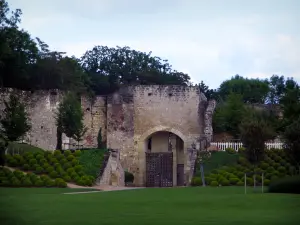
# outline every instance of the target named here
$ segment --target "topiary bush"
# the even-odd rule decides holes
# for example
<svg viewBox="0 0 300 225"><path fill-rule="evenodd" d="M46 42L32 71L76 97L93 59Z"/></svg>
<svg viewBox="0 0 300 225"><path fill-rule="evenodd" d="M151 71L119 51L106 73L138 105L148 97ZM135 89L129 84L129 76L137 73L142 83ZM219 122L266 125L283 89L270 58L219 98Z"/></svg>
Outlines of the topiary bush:
<svg viewBox="0 0 300 225"><path fill-rule="evenodd" d="M202 186L202 179L199 177L193 177L191 183L192 186Z"/></svg>
<svg viewBox="0 0 300 225"><path fill-rule="evenodd" d="M67 183L62 179L60 178L56 178L55 181L55 186L63 188L67 187Z"/></svg>
<svg viewBox="0 0 300 225"><path fill-rule="evenodd" d="M238 154L239 153L243 154L244 153L246 149L244 147L240 147L238 150Z"/></svg>
<svg viewBox="0 0 300 225"><path fill-rule="evenodd" d="M63 180L67 182L70 182L71 181L71 177L67 175L65 175L64 177L63 175Z"/></svg>
<svg viewBox="0 0 300 225"><path fill-rule="evenodd" d="M80 150L76 150L74 153L75 158L76 157L80 157L81 155L81 151Z"/></svg>
<svg viewBox="0 0 300 225"><path fill-rule="evenodd" d="M236 185L240 180L237 178L230 178L229 181L231 185Z"/></svg>
<svg viewBox="0 0 300 225"><path fill-rule="evenodd" d="M219 184L222 186L229 186L230 184L229 180L228 180L224 178L225 179L220 180Z"/></svg>
<svg viewBox="0 0 300 225"><path fill-rule="evenodd" d="M210 186L215 187L219 186L219 183L216 181L212 181L210 184Z"/></svg>
<svg viewBox="0 0 300 225"><path fill-rule="evenodd" d="M263 161L260 165L260 168L264 170L268 169L269 165L268 163L264 162Z"/></svg>
<svg viewBox="0 0 300 225"><path fill-rule="evenodd" d="M236 154L236 151L232 148L229 147L225 149L226 152L230 154Z"/></svg>
<svg viewBox="0 0 300 225"><path fill-rule="evenodd" d="M52 178L57 178L58 177L58 173L56 171L51 171L53 172L49 173L49 176Z"/></svg>
<svg viewBox="0 0 300 225"><path fill-rule="evenodd" d="M32 182L29 178L25 178L22 182L22 185L26 187L30 187L33 186Z"/></svg>
<svg viewBox="0 0 300 225"><path fill-rule="evenodd" d="M278 180L270 183L268 191L272 193L287 193L300 194L300 176L298 175L299 176L295 176L278 179Z"/></svg>
<svg viewBox="0 0 300 225"><path fill-rule="evenodd" d="M238 186L244 186L244 182L240 181L239 181L235 184Z"/></svg>
<svg viewBox="0 0 300 225"><path fill-rule="evenodd" d="M67 157L70 155L71 155L71 151L69 150L65 150L64 152L64 156Z"/></svg>

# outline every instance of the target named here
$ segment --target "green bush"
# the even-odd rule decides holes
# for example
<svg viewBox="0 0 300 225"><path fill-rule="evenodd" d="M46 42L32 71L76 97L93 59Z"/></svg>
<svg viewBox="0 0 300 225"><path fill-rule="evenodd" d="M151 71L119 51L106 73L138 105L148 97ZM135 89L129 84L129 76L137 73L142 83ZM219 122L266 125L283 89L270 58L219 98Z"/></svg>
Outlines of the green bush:
<svg viewBox="0 0 300 225"><path fill-rule="evenodd" d="M73 158L74 159L76 158L74 156L70 154L71 155L69 155L66 157L69 162L72 162Z"/></svg>
<svg viewBox="0 0 300 225"><path fill-rule="evenodd" d="M225 151L230 154L236 154L236 151L232 148L228 147L230 148L226 148Z"/></svg>
<svg viewBox="0 0 300 225"><path fill-rule="evenodd" d="M238 159L238 163L241 165L246 166L250 165L249 164L248 160L244 157L239 157Z"/></svg>
<svg viewBox="0 0 300 225"><path fill-rule="evenodd" d="M244 153L246 149L243 147L242 147L238 149L238 152L242 154Z"/></svg>
<svg viewBox="0 0 300 225"><path fill-rule="evenodd" d="M10 183L12 187L20 187L21 185L21 183L19 179L15 177L13 177L12 176L11 181Z"/></svg>
<svg viewBox="0 0 300 225"><path fill-rule="evenodd" d="M45 158L41 158L39 161L39 163L41 166L45 164L46 162L47 164L47 160Z"/></svg>
<svg viewBox="0 0 300 225"><path fill-rule="evenodd" d="M64 156L67 157L70 155L71 155L71 151L69 150L65 150L64 152Z"/></svg>
<svg viewBox="0 0 300 225"><path fill-rule="evenodd" d="M52 166L54 166L54 168L61 167L60 163L56 163Z"/></svg>
<svg viewBox="0 0 300 225"><path fill-rule="evenodd" d="M268 167L266 171L266 172L271 173L273 173L275 171L274 167Z"/></svg>
<svg viewBox="0 0 300 225"><path fill-rule="evenodd" d="M74 178L78 177L78 175L75 171L70 174L69 175L71 176L72 180L77 180Z"/></svg>
<svg viewBox="0 0 300 225"><path fill-rule="evenodd" d="M76 150L74 153L75 158L76 157L80 157L81 153L81 151L80 150Z"/></svg>
<svg viewBox="0 0 300 225"><path fill-rule="evenodd" d="M210 186L215 187L219 186L219 185L217 181L212 181L210 184Z"/></svg>
<svg viewBox="0 0 300 225"><path fill-rule="evenodd" d="M14 167L18 166L18 161L16 159L12 158L7 161L8 166Z"/></svg>
<svg viewBox="0 0 300 225"><path fill-rule="evenodd" d="M67 175L65 175L64 177L63 175L63 180L67 182L70 182L71 181L71 177Z"/></svg>
<svg viewBox="0 0 300 225"><path fill-rule="evenodd" d="M58 173L56 171L51 171L53 172L49 173L49 176L52 178L57 178L58 177Z"/></svg>
<svg viewBox="0 0 300 225"><path fill-rule="evenodd" d="M263 161L260 165L260 168L264 170L265 170L269 167L268 163L264 162Z"/></svg>
<svg viewBox="0 0 300 225"><path fill-rule="evenodd" d="M273 164L274 168L278 168L277 169L281 166L280 165L279 163L275 163Z"/></svg>
<svg viewBox="0 0 300 225"><path fill-rule="evenodd" d="M78 172L83 170L83 166L81 165L76 165L74 168L74 169L78 174Z"/></svg>
<svg viewBox="0 0 300 225"><path fill-rule="evenodd" d="M274 158L275 162L279 162L278 163L283 160L282 159L279 155L278 155L274 156Z"/></svg>
<svg viewBox="0 0 300 225"><path fill-rule="evenodd" d="M280 173L285 173L286 171L285 167L281 166L277 168L277 171Z"/></svg>
<svg viewBox="0 0 300 225"><path fill-rule="evenodd" d="M237 178L230 178L229 181L231 185L236 185L240 180Z"/></svg>
<svg viewBox="0 0 300 225"><path fill-rule="evenodd" d="M199 177L193 177L191 183L192 186L202 186L202 179Z"/></svg>
<svg viewBox="0 0 300 225"><path fill-rule="evenodd" d="M29 178L25 178L22 182L22 185L26 187L30 187L33 186L32 182Z"/></svg>
<svg viewBox="0 0 300 225"><path fill-rule="evenodd" d="M271 182L271 184L269 186L269 192L274 193L289 193L300 194L300 176L298 175L299 176L295 176L278 179L277 181Z"/></svg>
<svg viewBox="0 0 300 225"><path fill-rule="evenodd" d="M268 179L264 179L264 186L268 186L270 184L270 180Z"/></svg>
<svg viewBox="0 0 300 225"><path fill-rule="evenodd" d="M280 178L276 175L273 175L271 178L271 182L273 182L279 179Z"/></svg>
<svg viewBox="0 0 300 225"><path fill-rule="evenodd" d="M35 170L35 173L37 174L41 174L45 171L44 170L41 166L37 166Z"/></svg>
<svg viewBox="0 0 300 225"><path fill-rule="evenodd" d="M29 161L29 165L32 166L38 163L36 159L32 158L34 159L30 159Z"/></svg>
<svg viewBox="0 0 300 225"><path fill-rule="evenodd" d="M37 154L35 158L36 160L40 162L41 159L44 159L44 156L40 154Z"/></svg>
<svg viewBox="0 0 300 225"><path fill-rule="evenodd" d="M53 180L49 179L48 178L45 182L45 186L48 187L54 187L55 186L55 182Z"/></svg>
<svg viewBox="0 0 300 225"><path fill-rule="evenodd" d="M62 158L60 161L60 163L63 167L64 164L68 163L68 160L66 158Z"/></svg>
<svg viewBox="0 0 300 225"><path fill-rule="evenodd" d="M61 151L60 150L56 150L53 152L54 156L61 155L62 155Z"/></svg>
<svg viewBox="0 0 300 225"><path fill-rule="evenodd" d="M238 181L236 185L239 186L244 186L244 182L240 181Z"/></svg>
<svg viewBox="0 0 300 225"><path fill-rule="evenodd" d="M56 158L50 158L49 160L50 164L54 165L59 162L58 161Z"/></svg>
<svg viewBox="0 0 300 225"><path fill-rule="evenodd" d="M35 174L33 173L28 173L27 176L32 182L34 182L38 179L40 178Z"/></svg>
<svg viewBox="0 0 300 225"><path fill-rule="evenodd" d="M60 178L56 178L55 181L55 186L64 188L67 187L67 183L62 179Z"/></svg>
<svg viewBox="0 0 300 225"><path fill-rule="evenodd" d="M72 167L71 163L69 162L68 162L64 164L63 167L66 171L67 169Z"/></svg>
<svg viewBox="0 0 300 225"><path fill-rule="evenodd" d="M75 166L79 164L79 161L78 160L74 158L71 162L72 165Z"/></svg>
<svg viewBox="0 0 300 225"><path fill-rule="evenodd" d="M49 174L54 171L54 168L51 166L50 166L46 168L47 173Z"/></svg>
<svg viewBox="0 0 300 225"><path fill-rule="evenodd" d="M221 185L222 186L229 186L230 184L229 180L228 180L224 178L225 179L223 179L219 182Z"/></svg>
<svg viewBox="0 0 300 225"><path fill-rule="evenodd" d="M16 178L21 179L23 176L24 178L24 173L23 172L19 170L15 170L14 172L13 170L13 174Z"/></svg>
<svg viewBox="0 0 300 225"><path fill-rule="evenodd" d="M72 168L69 168L66 170L69 175L71 175L74 171L75 173L75 169L71 167Z"/></svg>
<svg viewBox="0 0 300 225"><path fill-rule="evenodd" d="M248 177L246 178L247 186L252 186L254 183L253 178Z"/></svg>
<svg viewBox="0 0 300 225"><path fill-rule="evenodd" d="M40 179L38 179L34 182L34 186L39 187L40 187L44 186L44 182Z"/></svg>

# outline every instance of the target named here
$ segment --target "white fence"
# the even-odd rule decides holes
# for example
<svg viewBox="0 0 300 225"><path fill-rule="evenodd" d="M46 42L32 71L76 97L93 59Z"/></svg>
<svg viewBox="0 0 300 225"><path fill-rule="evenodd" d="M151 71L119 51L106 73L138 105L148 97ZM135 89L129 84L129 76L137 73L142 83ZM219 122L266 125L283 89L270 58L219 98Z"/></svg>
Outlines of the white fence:
<svg viewBox="0 0 300 225"><path fill-rule="evenodd" d="M232 148L237 151L238 151L239 148L243 147L243 144L240 142L210 142L211 146L216 146L220 149L224 151L225 151L226 148ZM276 149L282 149L283 145L283 143L279 142L274 142L276 143L270 142L266 142L265 144L267 149L275 148Z"/></svg>

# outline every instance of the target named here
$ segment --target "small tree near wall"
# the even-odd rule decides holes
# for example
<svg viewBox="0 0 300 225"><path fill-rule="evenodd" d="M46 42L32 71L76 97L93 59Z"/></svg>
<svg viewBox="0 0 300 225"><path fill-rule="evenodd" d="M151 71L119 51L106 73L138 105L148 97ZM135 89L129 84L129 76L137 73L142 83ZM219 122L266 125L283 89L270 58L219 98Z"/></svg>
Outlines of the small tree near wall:
<svg viewBox="0 0 300 225"><path fill-rule="evenodd" d="M9 95L9 97L8 101L4 101L5 108L2 113L2 116L0 120L1 126L1 131L2 135L6 137L9 141L17 141L24 137L26 134L31 128L31 127L28 114L25 109L25 105L21 102L17 94L13 93Z"/></svg>
<svg viewBox="0 0 300 225"><path fill-rule="evenodd" d="M63 133L65 133L67 137L72 138L77 141L78 145L81 140L82 142L82 138L85 134L87 130L88 129L84 126L83 119L84 114L81 108L81 106L80 102L77 97L76 94L69 92L64 97L62 102L60 103L56 117L56 123Z"/></svg>

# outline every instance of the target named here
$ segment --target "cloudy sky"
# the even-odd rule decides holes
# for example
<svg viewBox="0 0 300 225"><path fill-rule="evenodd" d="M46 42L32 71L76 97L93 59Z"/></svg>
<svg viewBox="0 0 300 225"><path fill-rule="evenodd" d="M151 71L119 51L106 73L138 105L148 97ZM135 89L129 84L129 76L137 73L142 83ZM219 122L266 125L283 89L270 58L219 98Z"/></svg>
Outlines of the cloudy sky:
<svg viewBox="0 0 300 225"><path fill-rule="evenodd" d="M168 59L175 69L189 74L194 82L198 82L202 80L212 88L216 88L224 80L236 74L248 77L265 78L275 74L293 77L300 83L300 0L294 0L147 0L50 0L8 0L11 9L20 8L23 12L21 27L43 40L54 50L63 51L70 55L80 56L87 50L96 45L117 46L129 46L134 49L147 52L152 51L154 55Z"/></svg>

